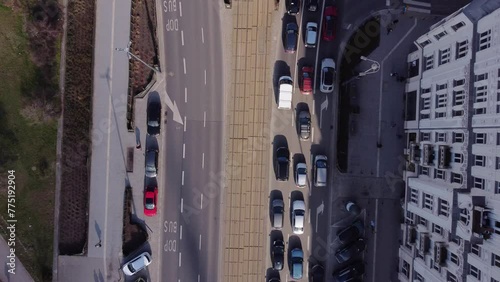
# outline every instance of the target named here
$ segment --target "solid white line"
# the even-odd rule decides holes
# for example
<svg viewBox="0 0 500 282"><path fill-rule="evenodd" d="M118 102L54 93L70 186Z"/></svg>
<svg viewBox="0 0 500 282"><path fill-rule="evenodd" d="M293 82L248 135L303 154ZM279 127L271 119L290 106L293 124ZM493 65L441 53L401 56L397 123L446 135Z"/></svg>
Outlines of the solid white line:
<svg viewBox="0 0 500 282"><path fill-rule="evenodd" d="M181 267L182 261L181 252L179 252L179 267ZM180 282L180 279L179 280Z"/></svg>
<svg viewBox="0 0 500 282"><path fill-rule="evenodd" d="M182 5L180 1L179 0L179 5L180 17L182 17Z"/></svg>
<svg viewBox="0 0 500 282"><path fill-rule="evenodd" d="M294 126L294 111L292 111L291 118L291 122L293 128Z"/></svg>
<svg viewBox="0 0 500 282"><path fill-rule="evenodd" d="M378 221L378 211L379 201L380 200L376 199L375 206L375 216L374 220L375 222L373 242L373 246L375 257L377 254L377 229L376 225ZM375 271L375 264L373 264L372 272ZM375 278L375 273L373 272L373 274L372 278ZM374 279L373 281L375 281Z"/></svg>
<svg viewBox="0 0 500 282"><path fill-rule="evenodd" d="M206 126L206 111L204 111L204 122L203 123L205 128Z"/></svg>
<svg viewBox="0 0 500 282"><path fill-rule="evenodd" d="M310 236L307 236L307 249L309 252L310 248Z"/></svg>
<svg viewBox="0 0 500 282"><path fill-rule="evenodd" d="M183 145L183 160L185 157L185 142Z"/></svg>
<svg viewBox="0 0 500 282"><path fill-rule="evenodd" d="M186 131L186 127L187 125L186 120L186 116L184 116L184 133Z"/></svg>
<svg viewBox="0 0 500 282"><path fill-rule="evenodd" d="M183 228L182 230L182 225L180 225L180 240L182 240L182 235L183 233L182 232Z"/></svg>
<svg viewBox="0 0 500 282"><path fill-rule="evenodd" d="M203 194L201 194L200 207L200 209L203 209Z"/></svg>
<svg viewBox="0 0 500 282"><path fill-rule="evenodd" d="M184 74L188 73L186 71L186 61L184 57L183 60Z"/></svg>
<svg viewBox="0 0 500 282"><path fill-rule="evenodd" d="M181 213L183 213L183 198L181 198Z"/></svg>
<svg viewBox="0 0 500 282"><path fill-rule="evenodd" d="M314 127L312 127L311 130L311 142L314 142Z"/></svg>
<svg viewBox="0 0 500 282"><path fill-rule="evenodd" d="M181 30L181 43L183 47L184 45L184 37L183 30Z"/></svg>
<svg viewBox="0 0 500 282"><path fill-rule="evenodd" d="M204 152L203 154L202 152L202 168L204 168L205 156Z"/></svg>
<svg viewBox="0 0 500 282"><path fill-rule="evenodd" d="M185 87L185 92L184 90L185 94L185 103L187 103L187 87Z"/></svg>
<svg viewBox="0 0 500 282"><path fill-rule="evenodd" d="M311 213L310 209L308 209L308 223L310 223Z"/></svg>
<svg viewBox="0 0 500 282"><path fill-rule="evenodd" d="M312 110L313 108L312 113L313 117L315 114L315 99L313 99L313 103Z"/></svg>
<svg viewBox="0 0 500 282"><path fill-rule="evenodd" d="M204 80L205 86L207 83L207 73L205 69L204 71Z"/></svg>
<svg viewBox="0 0 500 282"><path fill-rule="evenodd" d="M198 282L200 282L200 275L198 273Z"/></svg>
<svg viewBox="0 0 500 282"><path fill-rule="evenodd" d="M202 238L201 233L199 236L199 250L201 250Z"/></svg>
<svg viewBox="0 0 500 282"><path fill-rule="evenodd" d="M181 185L184 185L184 171L182 171L182 174Z"/></svg>
<svg viewBox="0 0 500 282"><path fill-rule="evenodd" d="M202 43L205 43L204 36L204 30L202 26L201 30L202 34Z"/></svg>

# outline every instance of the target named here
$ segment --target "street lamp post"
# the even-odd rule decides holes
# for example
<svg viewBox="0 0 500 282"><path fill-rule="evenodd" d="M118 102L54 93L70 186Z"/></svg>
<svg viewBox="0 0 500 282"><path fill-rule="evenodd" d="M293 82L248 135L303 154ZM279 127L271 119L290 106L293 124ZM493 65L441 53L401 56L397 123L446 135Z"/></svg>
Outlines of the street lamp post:
<svg viewBox="0 0 500 282"><path fill-rule="evenodd" d="M342 84L343 86L348 84L354 80L359 79L369 74L373 74L378 72L380 69L380 63L374 60L368 58L364 56L361 56L360 59L364 61L368 61L372 63L372 64L369 69L359 73L358 74Z"/></svg>
<svg viewBox="0 0 500 282"><path fill-rule="evenodd" d="M138 57L136 56L132 53L130 51L131 42L129 42L126 48L115 48L116 51L119 51L127 53L129 59L133 58L137 60L155 72L159 72L159 70L155 67L153 67L149 65Z"/></svg>

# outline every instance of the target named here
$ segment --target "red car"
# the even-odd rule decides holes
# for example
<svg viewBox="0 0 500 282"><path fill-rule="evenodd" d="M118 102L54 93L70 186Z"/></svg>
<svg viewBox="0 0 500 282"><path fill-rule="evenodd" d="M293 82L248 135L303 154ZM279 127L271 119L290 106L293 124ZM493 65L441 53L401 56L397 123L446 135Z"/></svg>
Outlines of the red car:
<svg viewBox="0 0 500 282"><path fill-rule="evenodd" d="M331 41L335 39L335 32L337 13L337 8L334 6L327 6L329 7L325 7L324 14L322 33L323 40L327 41Z"/></svg>
<svg viewBox="0 0 500 282"><path fill-rule="evenodd" d="M300 84L299 86L302 94L304 95L308 95L312 94L313 74L313 67L309 66L303 66L302 68L302 72Z"/></svg>
<svg viewBox="0 0 500 282"><path fill-rule="evenodd" d="M144 194L144 212L145 216L153 216L157 214L157 203L158 191L157 187L153 186L148 186L145 191Z"/></svg>

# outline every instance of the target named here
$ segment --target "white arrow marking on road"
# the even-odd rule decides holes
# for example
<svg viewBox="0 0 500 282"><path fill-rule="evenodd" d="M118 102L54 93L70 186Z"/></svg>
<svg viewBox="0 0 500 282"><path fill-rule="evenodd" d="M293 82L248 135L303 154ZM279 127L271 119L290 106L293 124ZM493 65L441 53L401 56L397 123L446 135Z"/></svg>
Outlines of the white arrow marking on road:
<svg viewBox="0 0 500 282"><path fill-rule="evenodd" d="M171 109L173 113L173 120L178 123L183 124L183 123L179 110L175 101L172 101L168 94L165 95L166 99L166 103L167 107Z"/></svg>
<svg viewBox="0 0 500 282"><path fill-rule="evenodd" d="M319 225L318 223L318 219L319 215L323 213L324 209L324 203L322 200L322 202L318 207L316 213L316 221L315 225L316 225L315 229L315 233L317 233L318 225Z"/></svg>
<svg viewBox="0 0 500 282"><path fill-rule="evenodd" d="M329 109L328 108L328 96L324 96L326 97L326 100L321 104L320 117L320 128L322 128L322 116L323 110Z"/></svg>

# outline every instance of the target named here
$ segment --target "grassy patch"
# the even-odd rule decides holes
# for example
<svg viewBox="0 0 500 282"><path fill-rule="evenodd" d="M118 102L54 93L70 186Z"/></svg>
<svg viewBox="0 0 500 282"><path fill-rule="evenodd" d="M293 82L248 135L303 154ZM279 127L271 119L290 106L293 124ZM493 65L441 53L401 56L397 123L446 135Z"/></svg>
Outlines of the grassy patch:
<svg viewBox="0 0 500 282"><path fill-rule="evenodd" d="M22 94L26 91L31 91L43 82L37 81L39 70L31 61L28 46L28 39L23 30L24 24L22 15L0 4L0 84L2 88L0 96L0 146L2 147L0 155L0 213L3 218L0 222L3 235L5 235L7 214L6 170L15 170L16 182L16 217L18 221L16 225L16 253L36 281L51 281L53 245L53 221L57 127L57 122L53 120L34 123L21 115L21 110L27 98Z"/></svg>

